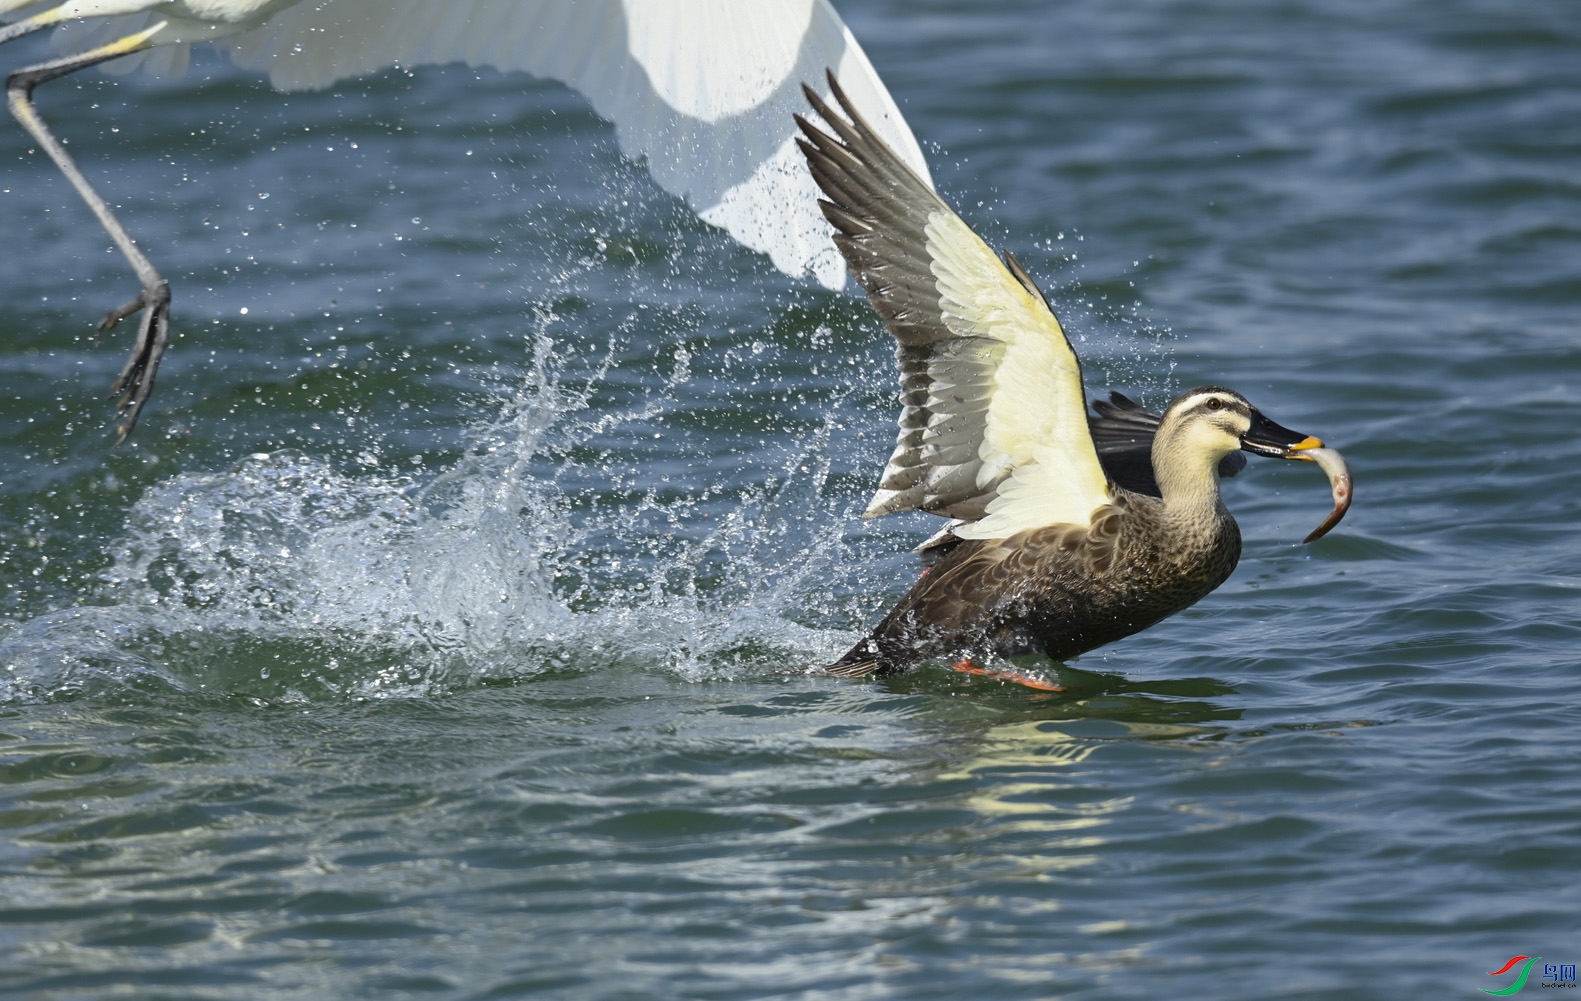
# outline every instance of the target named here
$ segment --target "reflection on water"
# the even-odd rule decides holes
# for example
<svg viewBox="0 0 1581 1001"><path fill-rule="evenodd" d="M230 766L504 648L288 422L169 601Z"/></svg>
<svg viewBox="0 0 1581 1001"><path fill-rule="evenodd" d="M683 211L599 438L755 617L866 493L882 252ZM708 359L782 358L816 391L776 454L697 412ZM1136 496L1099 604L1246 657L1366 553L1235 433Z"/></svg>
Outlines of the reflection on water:
<svg viewBox="0 0 1581 1001"><path fill-rule="evenodd" d="M1226 736L1226 728L1205 722L1237 715L1209 703L1168 701L1143 696L1086 698L1078 696L1050 704L1060 697L1038 693L1024 701L1040 700L1035 707L1006 712L1011 718L989 722L971 742L956 745L964 754L959 765L942 774L939 779L964 781L971 787L963 802L980 817L986 835L1042 834L1041 844L1058 853L1025 858L1026 865L1066 869L1095 863L1105 842L1102 829L1134 803L1133 794L1092 797L1087 772L1078 767L1098 750L1117 741L1216 741ZM1205 721L1201 723L1150 721L1147 717ZM1006 704L1016 696L999 696Z"/></svg>

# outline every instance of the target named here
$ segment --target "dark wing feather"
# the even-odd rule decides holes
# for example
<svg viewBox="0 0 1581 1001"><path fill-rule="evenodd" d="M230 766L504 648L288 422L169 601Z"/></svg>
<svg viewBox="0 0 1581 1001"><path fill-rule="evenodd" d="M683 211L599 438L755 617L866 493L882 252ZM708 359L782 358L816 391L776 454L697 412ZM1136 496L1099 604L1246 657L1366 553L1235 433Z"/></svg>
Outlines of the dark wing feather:
<svg viewBox="0 0 1581 1001"><path fill-rule="evenodd" d="M874 307L896 339L902 391L898 438L868 513L874 515L913 508L964 518L980 518L991 493L976 486L976 475L982 464L976 452L985 427L989 400L975 388L988 383L990 362L976 344L956 338L943 319L925 231L931 214L950 211L936 193L891 151L853 108L831 75L832 94L850 120L835 113L810 87L803 90L828 132L796 116L805 137L797 139L824 197L819 204L836 231L833 238Z"/></svg>

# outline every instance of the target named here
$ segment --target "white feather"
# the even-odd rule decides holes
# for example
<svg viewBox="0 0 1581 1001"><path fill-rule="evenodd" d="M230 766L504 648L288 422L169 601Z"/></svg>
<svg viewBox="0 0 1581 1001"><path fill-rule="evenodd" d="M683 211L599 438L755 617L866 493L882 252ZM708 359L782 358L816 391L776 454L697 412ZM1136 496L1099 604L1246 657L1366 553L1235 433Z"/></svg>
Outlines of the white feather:
<svg viewBox="0 0 1581 1001"><path fill-rule="evenodd" d="M598 113L615 123L623 152L646 163L657 183L748 247L766 253L780 270L796 275L810 272L828 288L843 287L846 271L817 205L817 191L794 150L792 113L804 107L799 88L804 80L826 89L823 70L833 68L853 101L897 153L931 186L920 148L872 65L827 0L372 0L71 0L71 17L141 12L62 28L56 44L75 51L128 35L163 19L168 26L153 38L158 48L117 61L116 69L147 68L168 73L184 70L188 44L213 40L240 67L261 71L281 90L322 88L344 78L401 66L462 62L560 80L586 95Z"/></svg>
<svg viewBox="0 0 1581 1001"><path fill-rule="evenodd" d="M995 363L985 430L979 453L978 486L986 488L1001 480L982 520L955 530L957 536L970 539L1003 538L1028 529L1055 524L1088 525L1095 509L1111 500L1110 488L1089 435L1079 363L1057 320L1041 300L1019 284L989 248L957 215L946 209L931 213L925 231L945 323L956 336L990 340Z"/></svg>

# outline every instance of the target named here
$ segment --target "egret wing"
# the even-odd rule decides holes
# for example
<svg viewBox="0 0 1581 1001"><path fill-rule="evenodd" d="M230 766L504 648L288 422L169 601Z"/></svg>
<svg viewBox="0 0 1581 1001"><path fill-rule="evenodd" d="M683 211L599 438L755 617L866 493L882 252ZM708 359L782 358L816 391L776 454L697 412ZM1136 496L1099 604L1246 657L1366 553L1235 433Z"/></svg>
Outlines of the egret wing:
<svg viewBox="0 0 1581 1001"><path fill-rule="evenodd" d="M816 204L817 190L797 159L792 113L801 108L800 81L817 78L825 67L835 67L856 107L925 184L930 183L920 147L867 58L828 0L746 3L736 0L318 0L282 5L261 27L217 41L238 66L267 73L280 90L319 89L342 79L388 68L459 62L557 79L585 94L599 114L615 123L622 151L634 160L644 160L656 182L746 246L769 255L776 267L794 276L810 272L827 287L843 288L846 271ZM166 46L118 62L128 67L141 57L178 72L186 66L186 46ZM144 14L101 21L95 35L121 37L157 19ZM69 43L76 47L93 39L80 34Z"/></svg>
<svg viewBox="0 0 1581 1001"><path fill-rule="evenodd" d="M1110 500L1110 489L1089 434L1079 362L1042 295L1012 256L1001 262L986 245L885 142L833 79L829 80L840 114L809 89L806 96L830 132L801 119L803 153L824 197L823 211L836 229L835 241L896 340L902 380L902 409L898 441L867 515L915 508L974 522L955 529L960 538L1001 538L1051 524L1087 525L1094 511Z"/></svg>

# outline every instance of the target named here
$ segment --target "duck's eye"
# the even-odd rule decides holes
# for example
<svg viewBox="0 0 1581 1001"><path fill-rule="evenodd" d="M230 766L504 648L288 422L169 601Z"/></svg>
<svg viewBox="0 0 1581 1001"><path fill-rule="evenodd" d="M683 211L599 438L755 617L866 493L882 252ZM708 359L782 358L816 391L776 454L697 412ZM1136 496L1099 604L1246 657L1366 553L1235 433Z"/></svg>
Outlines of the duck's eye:
<svg viewBox="0 0 1581 1001"><path fill-rule="evenodd" d="M1223 408L1223 403L1221 399L1217 398L1209 398L1206 404L1207 409L1211 411L1217 411Z"/></svg>

